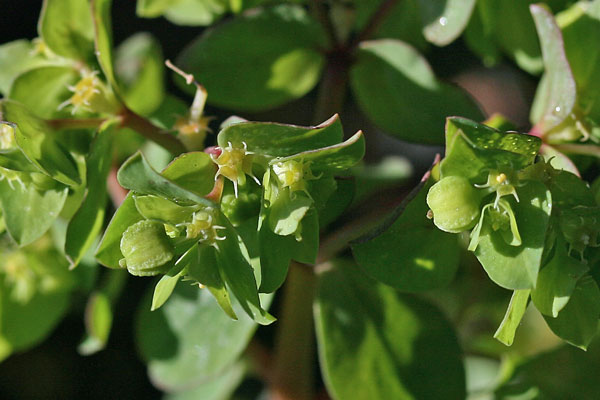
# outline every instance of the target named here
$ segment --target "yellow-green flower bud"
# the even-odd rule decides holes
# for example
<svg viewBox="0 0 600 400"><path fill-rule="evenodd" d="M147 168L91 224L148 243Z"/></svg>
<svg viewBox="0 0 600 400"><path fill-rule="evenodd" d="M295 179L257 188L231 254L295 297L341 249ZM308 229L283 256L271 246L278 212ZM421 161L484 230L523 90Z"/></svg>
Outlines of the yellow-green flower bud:
<svg viewBox="0 0 600 400"><path fill-rule="evenodd" d="M119 104L111 90L98 78L98 71L92 72L84 72L82 77L76 85L67 87L73 94L70 98L59 106L59 110L70 105L72 106L72 113L75 114L79 109L83 109L97 113L116 113L119 108Z"/></svg>
<svg viewBox="0 0 600 400"><path fill-rule="evenodd" d="M245 175L250 175L260 186L260 181L254 176L252 171L253 155L254 153L247 151L247 147L244 142L242 148L233 147L231 143L228 143L228 146L224 148L217 148L221 153L217 156L211 155L211 159L218 165L218 170L215 176L215 180L221 175L233 182L234 188L234 192L237 198L238 192L238 185L244 185L246 181Z"/></svg>
<svg viewBox="0 0 600 400"><path fill-rule="evenodd" d="M8 150L12 149L16 147L15 134L13 126L6 124L0 124L0 150Z"/></svg>

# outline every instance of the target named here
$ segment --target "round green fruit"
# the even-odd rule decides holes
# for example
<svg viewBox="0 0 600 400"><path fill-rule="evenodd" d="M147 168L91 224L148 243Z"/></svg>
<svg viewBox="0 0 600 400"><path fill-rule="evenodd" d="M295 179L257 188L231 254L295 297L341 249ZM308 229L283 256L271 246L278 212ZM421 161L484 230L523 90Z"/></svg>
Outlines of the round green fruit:
<svg viewBox="0 0 600 400"><path fill-rule="evenodd" d="M458 233L470 229L475 225L480 213L480 203L481 199L479 190L472 186L468 180L462 177L456 176L449 176L442 179L430 188L427 197L427 203L433 214L433 219L436 226L443 231L454 233Z"/></svg>

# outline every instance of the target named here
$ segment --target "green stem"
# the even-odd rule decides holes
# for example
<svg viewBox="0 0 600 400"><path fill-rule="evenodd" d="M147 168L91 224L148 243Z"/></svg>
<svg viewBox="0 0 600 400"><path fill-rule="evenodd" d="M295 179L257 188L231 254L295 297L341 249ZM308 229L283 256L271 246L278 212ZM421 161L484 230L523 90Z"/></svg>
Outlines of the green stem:
<svg viewBox="0 0 600 400"><path fill-rule="evenodd" d="M99 127L103 123L108 119L104 118L88 118L86 119L55 119L47 120L46 123L51 127L56 130L65 130L88 129L94 129Z"/></svg>

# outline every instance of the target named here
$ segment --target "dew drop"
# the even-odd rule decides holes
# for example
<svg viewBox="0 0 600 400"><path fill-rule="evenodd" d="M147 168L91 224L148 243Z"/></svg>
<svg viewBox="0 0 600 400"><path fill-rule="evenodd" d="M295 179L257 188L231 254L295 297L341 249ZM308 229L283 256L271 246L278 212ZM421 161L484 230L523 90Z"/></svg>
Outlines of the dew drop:
<svg viewBox="0 0 600 400"><path fill-rule="evenodd" d="M447 25L447 21L448 22L446 17L441 17L439 20L440 25L445 26Z"/></svg>
<svg viewBox="0 0 600 400"><path fill-rule="evenodd" d="M554 110L555 113L559 113L561 111L561 107L560 106L556 106Z"/></svg>

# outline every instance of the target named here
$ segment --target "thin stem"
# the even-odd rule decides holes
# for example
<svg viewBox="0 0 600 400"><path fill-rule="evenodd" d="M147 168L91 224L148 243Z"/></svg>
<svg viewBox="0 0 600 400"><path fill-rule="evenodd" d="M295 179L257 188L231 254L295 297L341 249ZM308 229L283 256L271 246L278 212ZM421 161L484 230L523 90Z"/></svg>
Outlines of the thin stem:
<svg viewBox="0 0 600 400"><path fill-rule="evenodd" d="M551 146L562 153L573 154L586 155L590 156L599 157L600 159L600 146L595 145L583 144L556 144Z"/></svg>
<svg viewBox="0 0 600 400"><path fill-rule="evenodd" d="M137 132L146 138L155 142L173 154L177 155L185 152L186 150L183 144L174 136L164 131L153 124L147 119L126 108L122 111L121 115L123 119L122 125L129 128Z"/></svg>
<svg viewBox="0 0 600 400"><path fill-rule="evenodd" d="M51 127L56 130L69 130L84 129L97 128L108 119L104 118L88 118L86 119L55 119L47 120L46 123Z"/></svg>
<svg viewBox="0 0 600 400"><path fill-rule="evenodd" d="M361 32L355 37L350 46L351 50L352 49L356 48L361 42L370 38L391 10L396 4L399 0L386 0L381 3L379 7L372 16Z"/></svg>
<svg viewBox="0 0 600 400"><path fill-rule="evenodd" d="M349 77L349 68L351 64L350 59L345 51L334 51L329 54L323 78L320 84L316 105L316 109L313 122L317 124L326 120L336 113L340 113L343 108L344 102L346 97L347 85Z"/></svg>
<svg viewBox="0 0 600 400"><path fill-rule="evenodd" d="M331 41L332 48L338 48L342 46L337 35L335 28L331 19L329 15L328 9L323 0L313 0L311 4L317 20L320 22Z"/></svg>
<svg viewBox="0 0 600 400"><path fill-rule="evenodd" d="M271 387L271 400L311 400L314 395L314 377L313 364L315 347L313 329L312 303L316 285L316 277L313 269L292 261L286 283L275 348L275 353L273 369L273 383Z"/></svg>

